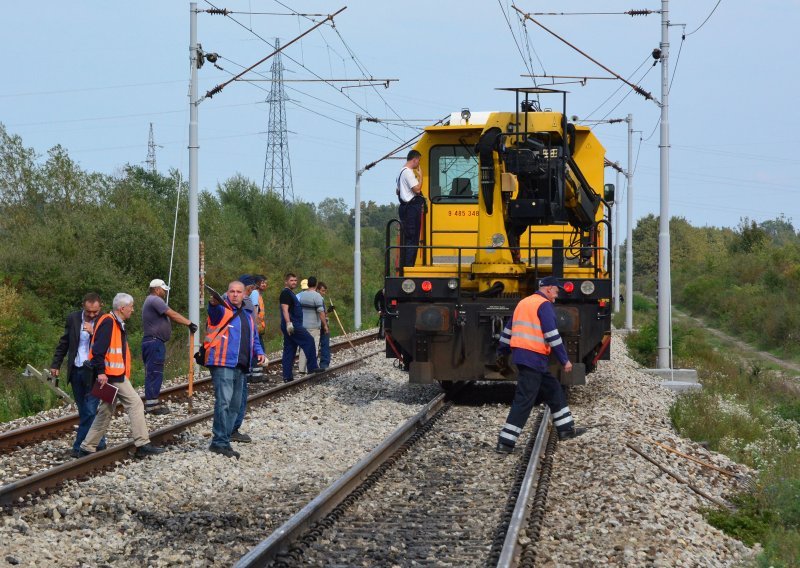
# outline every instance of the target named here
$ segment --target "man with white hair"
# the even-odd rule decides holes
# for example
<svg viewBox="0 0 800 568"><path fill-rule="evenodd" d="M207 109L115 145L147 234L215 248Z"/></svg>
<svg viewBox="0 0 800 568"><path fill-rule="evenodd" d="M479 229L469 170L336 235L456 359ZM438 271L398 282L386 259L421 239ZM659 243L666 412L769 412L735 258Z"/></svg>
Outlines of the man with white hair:
<svg viewBox="0 0 800 568"><path fill-rule="evenodd" d="M111 402L101 401L95 419L80 448L80 458L97 451L97 445L105 434L112 419L117 402L121 402L128 415L136 449L136 458L164 452L164 448L153 446L150 442L144 411L144 406L139 395L130 382L131 354L128 342L125 322L132 316L134 309L134 299L130 294L118 293L113 300L111 312L103 315L97 321L89 350L89 359L101 387L110 384L118 389L115 400Z"/></svg>

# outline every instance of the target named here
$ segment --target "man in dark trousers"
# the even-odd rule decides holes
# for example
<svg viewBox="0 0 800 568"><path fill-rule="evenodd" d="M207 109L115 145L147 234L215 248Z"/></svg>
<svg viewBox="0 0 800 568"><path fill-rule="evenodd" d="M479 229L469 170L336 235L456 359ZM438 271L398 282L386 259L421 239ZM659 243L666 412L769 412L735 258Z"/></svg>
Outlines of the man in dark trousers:
<svg viewBox="0 0 800 568"><path fill-rule="evenodd" d="M293 363L299 347L305 353L309 373L316 373L322 371L317 363L316 350L313 337L303 326L303 319L302 306L293 291L297 284L297 276L292 273L287 273L284 280L285 286L279 297L281 330L283 334L284 344L282 359L282 366L283 382L289 382L293 380Z"/></svg>
<svg viewBox="0 0 800 568"><path fill-rule="evenodd" d="M400 267L414 266L416 259L420 236L421 222L424 206L424 198L421 193L423 177L419 167L421 155L417 150L411 150L407 155L407 162L398 175L396 192L400 203L398 214L401 222L402 242L405 248L401 249L400 258Z"/></svg>
<svg viewBox="0 0 800 568"><path fill-rule="evenodd" d="M558 295L560 286L557 278L550 276L540 279L538 291L520 301L515 310L512 319L506 326L501 336L499 352L501 356L511 350L513 363L518 367L519 373L515 396L505 424L500 432L496 452L501 453L511 453L538 397L548 405L560 440L570 439L585 433L586 428L576 428L561 384L549 371L549 358L552 350L567 373L573 369L557 328L553 304Z"/></svg>
<svg viewBox="0 0 800 568"><path fill-rule="evenodd" d="M172 322L187 326L193 335L197 330L198 326L182 315L169 307L165 300L170 287L161 279L153 279L149 285L149 294L143 303L142 312L143 333L142 344L142 357L145 368L145 413L158 415L170 413L169 409L160 403L160 392L162 387L166 353L166 344L170 339L172 331Z"/></svg>
<svg viewBox="0 0 800 568"><path fill-rule="evenodd" d="M65 354L68 362L67 379L71 386L79 416L79 424L71 453L73 457L78 457L81 445L96 415L99 400L90 393L95 379L91 368L84 365L89 358L89 348L96 321L100 314L102 303L99 295L92 292L84 296L81 310L73 312L67 316L63 334L56 348L50 367L50 374L58 378ZM103 437L97 449L105 449L106 443Z"/></svg>

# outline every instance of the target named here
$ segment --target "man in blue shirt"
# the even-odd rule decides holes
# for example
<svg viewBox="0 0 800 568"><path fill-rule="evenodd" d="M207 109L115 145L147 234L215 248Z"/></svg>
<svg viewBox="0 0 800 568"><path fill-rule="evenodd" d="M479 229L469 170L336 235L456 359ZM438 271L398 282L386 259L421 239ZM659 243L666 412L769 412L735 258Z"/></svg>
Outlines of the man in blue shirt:
<svg viewBox="0 0 800 568"><path fill-rule="evenodd" d="M560 440L570 439L585 433L586 428L576 428L561 384L549 371L550 352L554 352L566 372L571 372L572 366L557 328L554 305L560 286L557 278L551 276L540 279L538 291L520 301L511 320L507 324L501 336L498 352L501 356L511 351L512 360L519 370L516 392L507 420L499 435L496 451L500 453L511 453L538 397L544 400L550 409L553 422Z"/></svg>

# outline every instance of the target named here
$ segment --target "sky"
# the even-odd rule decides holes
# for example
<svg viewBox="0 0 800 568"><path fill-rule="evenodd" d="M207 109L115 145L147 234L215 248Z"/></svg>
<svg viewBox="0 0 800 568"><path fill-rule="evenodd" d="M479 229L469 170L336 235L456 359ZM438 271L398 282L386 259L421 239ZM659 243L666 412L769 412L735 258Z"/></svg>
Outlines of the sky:
<svg viewBox="0 0 800 568"><path fill-rule="evenodd" d="M231 17L198 13L198 39L205 51L219 53L218 68L207 62L198 72L201 95L271 53L275 37L284 45L324 17L290 15L293 10L326 15L347 6L337 17L284 50L286 110L294 199L317 203L330 196L354 204L356 113L385 121L362 124L360 167L381 157L417 133L420 126L461 110L513 110L513 97L495 88L533 85L524 74L608 76L606 72L530 21L523 26L510 0L349 1L213 0L213 5L199 0L198 9L228 8ZM83 169L117 175L126 164L145 165L152 122L158 171L178 170L188 179L189 93L189 3L182 0L88 1L39 0L4 4L0 51L6 60L0 91L0 122L42 156L59 143ZM756 4L739 0L673 0L670 4L670 215L684 217L695 226L737 226L744 217L759 222L784 216L800 226L800 112L800 87L790 40L800 21L799 0L765 0ZM532 17L620 75L630 79L661 100L661 70L650 55L661 39L660 14L632 17L620 13L633 9L660 10L661 1L515 0L522 11L567 13ZM270 59L243 78L262 81L234 82L199 105L199 188L211 191L237 172L262 185L267 147ZM594 80L555 86L569 91L567 113L588 121L633 116L633 219L659 213L659 107L615 80ZM362 175L361 200L392 204L399 160L387 160ZM598 124L594 131L607 150L607 158L627 168L627 132L625 124ZM388 87L352 87L304 80L367 77L391 81ZM616 173L608 167L605 181L616 183ZM621 206L621 231L625 232L625 205ZM627 198L624 177L617 197ZM542 87L554 80L537 78Z"/></svg>

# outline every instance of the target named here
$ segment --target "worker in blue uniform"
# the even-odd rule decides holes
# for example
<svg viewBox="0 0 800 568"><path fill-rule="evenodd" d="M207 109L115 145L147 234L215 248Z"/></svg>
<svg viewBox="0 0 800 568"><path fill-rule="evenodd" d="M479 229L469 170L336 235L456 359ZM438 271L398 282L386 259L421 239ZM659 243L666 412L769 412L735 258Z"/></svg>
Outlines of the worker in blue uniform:
<svg viewBox="0 0 800 568"><path fill-rule="evenodd" d="M497 453L511 453L537 399L545 402L551 410L552 419L560 440L570 439L585 433L586 428L576 428L562 385L549 371L550 352L554 352L566 373L573 369L557 328L555 312L553 305L560 289L558 279L551 276L540 279L538 291L518 302L511 321L507 323L501 337L498 353L502 358L510 350L513 363L519 368L519 374L514 399L505 424L500 432L496 449Z"/></svg>
<svg viewBox="0 0 800 568"><path fill-rule="evenodd" d="M303 319L302 306L293 291L297 284L297 276L292 273L287 273L284 280L285 286L279 297L280 311L280 325L284 340L282 362L282 373L284 382L289 382L293 380L293 366L298 347L302 349L306 357L307 363L307 369L309 373L318 373L322 371L319 367L317 360L315 342L312 336L303 326Z"/></svg>

